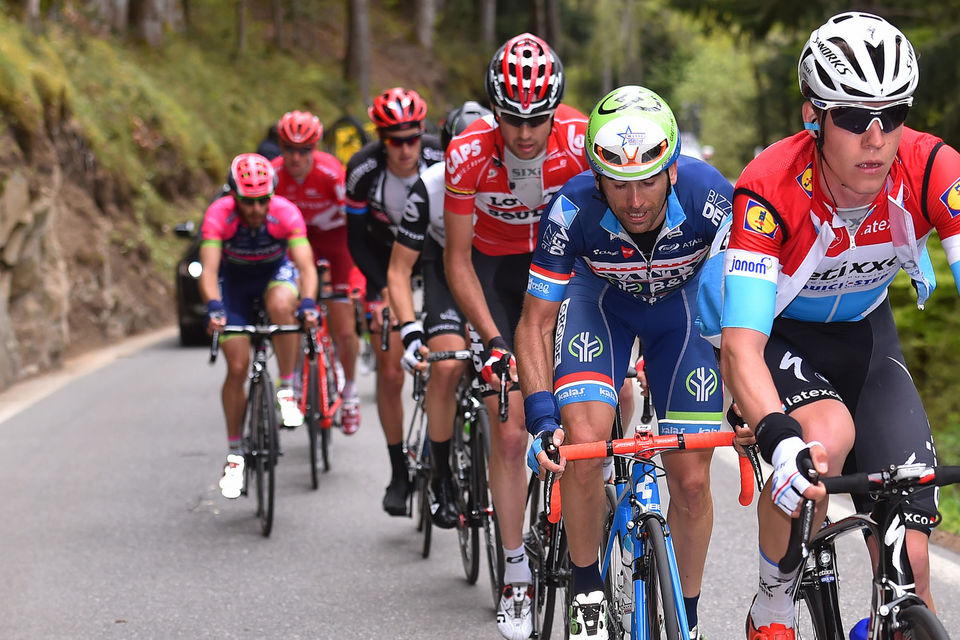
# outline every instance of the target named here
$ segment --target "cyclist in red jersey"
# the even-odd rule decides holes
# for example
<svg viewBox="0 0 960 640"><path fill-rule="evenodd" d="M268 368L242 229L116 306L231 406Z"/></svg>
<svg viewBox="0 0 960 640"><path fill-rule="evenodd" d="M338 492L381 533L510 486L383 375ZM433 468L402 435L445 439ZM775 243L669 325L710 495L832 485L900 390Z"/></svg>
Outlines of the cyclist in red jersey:
<svg viewBox="0 0 960 640"><path fill-rule="evenodd" d="M495 120L477 120L450 143L446 153L446 187L444 219L446 231L444 259L448 283L457 301L482 343L473 347L484 352L482 374L491 386L486 393L492 431L490 470L490 483L505 553L504 588L497 614L498 627L504 638L524 640L532 633L530 572L523 545L526 473L525 456L528 436L525 427L512 344L526 290L527 274L537 238L540 215L555 192L569 179L587 168L583 145L587 120L584 114L560 103L565 89L562 62L545 41L526 32L507 41L492 57L486 75L486 88ZM511 386L508 420L500 423L495 393L500 386L490 367L503 356L509 354Z"/></svg>
<svg viewBox="0 0 960 640"><path fill-rule="evenodd" d="M293 202L302 212L307 227L307 236L316 259L326 259L330 266L330 284L337 296L326 305L331 332L339 359L343 367L345 382L342 392L342 427L345 434L354 434L360 426L359 400L354 382L359 341L356 331L355 307L350 296L365 290L365 279L353 261L348 248L345 209L345 169L337 157L316 149L323 132L321 121L310 112L292 111L283 115L277 124L281 155L273 160L278 179L276 193Z"/></svg>
<svg viewBox="0 0 960 640"><path fill-rule="evenodd" d="M257 154L240 154L232 162L228 180L230 194L214 201L206 211L202 227L200 293L208 308L208 332L221 331L226 324L241 325L253 323L252 310L254 299L260 298L273 323L294 324L298 314L303 314L306 326L316 326L316 304L317 276L302 217L296 206L282 197L274 197L275 171L267 159ZM236 498L243 492L244 458L241 443L241 429L246 400L244 386L248 373L250 354L249 338L244 335L231 335L222 340L221 348L227 363L227 372L222 391L222 400L227 426L229 451L219 486L224 497ZM295 333L273 338L279 373L277 397L284 426L293 427L303 422L291 389L299 337Z"/></svg>

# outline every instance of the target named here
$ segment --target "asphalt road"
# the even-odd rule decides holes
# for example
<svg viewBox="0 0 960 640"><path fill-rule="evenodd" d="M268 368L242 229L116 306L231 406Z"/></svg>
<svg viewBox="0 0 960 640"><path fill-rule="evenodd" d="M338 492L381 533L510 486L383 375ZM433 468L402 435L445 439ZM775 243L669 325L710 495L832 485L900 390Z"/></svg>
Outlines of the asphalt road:
<svg viewBox="0 0 960 640"><path fill-rule="evenodd" d="M476 587L464 582L455 533L435 530L431 558L420 558L421 539L410 519L387 517L379 506L388 477L388 462L372 399L373 375L360 377L363 428L350 438L334 433L331 471L322 477L319 491L310 490L305 431L284 432L273 534L267 540L260 535L253 499L223 500L216 486L226 447L219 397L224 365L208 366L206 350L180 348L169 330L142 343L105 354L58 376L41 379L0 394L0 568L0 638L297 638L344 639L497 638L485 566ZM743 638L743 618L755 588L757 555L754 511L736 504L736 472L731 459L720 455L714 464L716 523L700 608L703 630L709 639ZM934 561L934 588L946 626L960 635L960 574L957 555L938 549ZM861 599L850 603L851 616L865 615L869 595L865 552L857 539L841 550L842 588Z"/></svg>

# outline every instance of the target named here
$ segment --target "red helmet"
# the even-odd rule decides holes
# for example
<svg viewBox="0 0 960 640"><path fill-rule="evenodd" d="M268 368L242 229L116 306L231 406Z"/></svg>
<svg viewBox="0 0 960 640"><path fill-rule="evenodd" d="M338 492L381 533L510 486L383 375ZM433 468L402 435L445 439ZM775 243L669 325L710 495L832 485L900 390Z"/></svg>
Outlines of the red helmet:
<svg viewBox="0 0 960 640"><path fill-rule="evenodd" d="M282 116L277 125L279 138L282 144L301 146L315 145L323 135L323 127L318 117L309 112L296 110L287 113Z"/></svg>
<svg viewBox="0 0 960 640"><path fill-rule="evenodd" d="M523 33L508 40L494 55L489 64L486 80L486 88L489 99L494 108L528 116L555 110L563 97L565 82L562 65L559 58L544 40L529 33Z"/></svg>
<svg viewBox="0 0 960 640"><path fill-rule="evenodd" d="M231 165L229 180L230 189L241 197L257 198L273 194L276 182L276 173L271 163L264 157L255 153L245 153L235 157Z"/></svg>
<svg viewBox="0 0 960 640"><path fill-rule="evenodd" d="M369 117L378 129L399 129L421 124L425 118L427 111L427 104L415 90L408 90L401 87L396 87L386 90L375 98L372 105L368 110Z"/></svg>

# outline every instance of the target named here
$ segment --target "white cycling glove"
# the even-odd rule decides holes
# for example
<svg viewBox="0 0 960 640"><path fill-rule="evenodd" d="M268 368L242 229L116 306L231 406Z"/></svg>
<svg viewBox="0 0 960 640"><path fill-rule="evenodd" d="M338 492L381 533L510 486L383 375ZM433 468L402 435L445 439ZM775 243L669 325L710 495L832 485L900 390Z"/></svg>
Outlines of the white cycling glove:
<svg viewBox="0 0 960 640"><path fill-rule="evenodd" d="M819 441L804 442L801 438L794 436L782 440L776 447L773 453L772 462L774 469L772 477L772 498L775 504L790 516L799 505L802 498L802 494L811 484L798 468L798 456L803 450L808 450L814 445L822 445Z"/></svg>
<svg viewBox="0 0 960 640"><path fill-rule="evenodd" d="M416 320L405 324L401 328L401 337L405 350L401 360L401 364L404 370L411 373L422 360L420 353L420 348L422 347L423 329L422 324Z"/></svg>

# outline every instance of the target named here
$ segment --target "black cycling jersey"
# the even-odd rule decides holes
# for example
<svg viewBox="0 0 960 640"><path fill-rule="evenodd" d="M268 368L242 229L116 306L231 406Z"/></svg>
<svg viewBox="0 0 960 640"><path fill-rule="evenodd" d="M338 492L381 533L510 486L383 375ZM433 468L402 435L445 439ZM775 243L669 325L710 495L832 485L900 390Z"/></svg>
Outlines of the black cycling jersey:
<svg viewBox="0 0 960 640"><path fill-rule="evenodd" d="M396 184L388 184L392 180L400 180L388 173L386 152L382 142L374 141L366 145L353 155L348 163L346 182L348 245L354 261L367 279L368 298L375 298L387 284L387 273L391 251L406 199L406 192L399 206L391 207L388 201L390 189L398 188ZM422 137L420 161L420 173L429 166L443 160L443 153L437 136L427 134Z"/></svg>

